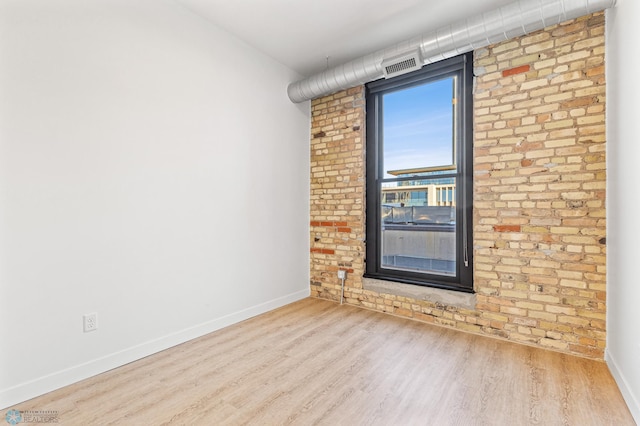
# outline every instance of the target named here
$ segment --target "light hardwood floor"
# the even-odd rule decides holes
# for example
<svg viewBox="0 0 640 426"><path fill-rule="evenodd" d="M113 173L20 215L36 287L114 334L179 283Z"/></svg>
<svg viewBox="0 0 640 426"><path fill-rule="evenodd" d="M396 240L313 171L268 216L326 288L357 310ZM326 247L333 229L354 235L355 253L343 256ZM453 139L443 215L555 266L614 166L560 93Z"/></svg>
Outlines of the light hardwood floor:
<svg viewBox="0 0 640 426"><path fill-rule="evenodd" d="M605 363L589 360L460 332L318 299L306 299L13 407L22 410L57 410L60 425L156 425L165 424L198 425L282 424L313 425L631 425L635 424Z"/></svg>

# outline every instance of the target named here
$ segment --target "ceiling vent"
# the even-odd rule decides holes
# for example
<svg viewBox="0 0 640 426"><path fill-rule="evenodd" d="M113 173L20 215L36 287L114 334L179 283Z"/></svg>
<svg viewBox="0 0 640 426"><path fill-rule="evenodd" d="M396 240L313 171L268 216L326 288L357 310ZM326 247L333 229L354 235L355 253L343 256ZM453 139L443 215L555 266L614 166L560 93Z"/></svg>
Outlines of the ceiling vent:
<svg viewBox="0 0 640 426"><path fill-rule="evenodd" d="M383 60L382 64L384 76L387 79L421 69L423 64L420 49L417 49L415 52L407 53L389 58Z"/></svg>

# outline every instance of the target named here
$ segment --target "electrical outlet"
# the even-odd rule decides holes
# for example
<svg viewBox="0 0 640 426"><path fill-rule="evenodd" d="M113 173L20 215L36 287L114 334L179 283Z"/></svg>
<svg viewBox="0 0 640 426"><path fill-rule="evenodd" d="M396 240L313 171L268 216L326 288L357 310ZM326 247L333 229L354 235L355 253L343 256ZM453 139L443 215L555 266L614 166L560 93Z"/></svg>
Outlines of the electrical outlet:
<svg viewBox="0 0 640 426"><path fill-rule="evenodd" d="M344 270L338 270L338 278L341 279L345 279L346 277L346 271Z"/></svg>
<svg viewBox="0 0 640 426"><path fill-rule="evenodd" d="M89 313L91 314L87 314L83 315L83 328L85 333L97 330L98 326L97 319L97 313Z"/></svg>

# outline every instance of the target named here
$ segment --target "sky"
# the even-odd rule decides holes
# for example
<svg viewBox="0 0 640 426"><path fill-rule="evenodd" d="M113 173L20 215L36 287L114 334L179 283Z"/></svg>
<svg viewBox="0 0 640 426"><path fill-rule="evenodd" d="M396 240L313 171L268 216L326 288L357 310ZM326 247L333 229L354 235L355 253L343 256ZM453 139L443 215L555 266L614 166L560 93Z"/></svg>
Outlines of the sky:
<svg viewBox="0 0 640 426"><path fill-rule="evenodd" d="M391 170L448 165L453 164L453 110L452 106L453 88L453 77L448 78L383 95L383 149L385 178L394 177L385 172Z"/></svg>

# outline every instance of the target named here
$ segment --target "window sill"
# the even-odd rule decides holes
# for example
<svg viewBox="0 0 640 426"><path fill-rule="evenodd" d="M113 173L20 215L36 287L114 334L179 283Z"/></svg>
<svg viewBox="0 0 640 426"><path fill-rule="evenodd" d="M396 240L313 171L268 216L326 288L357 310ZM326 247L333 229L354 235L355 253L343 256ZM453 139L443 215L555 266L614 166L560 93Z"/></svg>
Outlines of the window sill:
<svg viewBox="0 0 640 426"><path fill-rule="evenodd" d="M476 308L476 295L473 294L441 289L421 286L369 278L363 278L363 287L365 290L405 297L437 303L448 306L472 310Z"/></svg>

